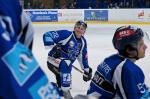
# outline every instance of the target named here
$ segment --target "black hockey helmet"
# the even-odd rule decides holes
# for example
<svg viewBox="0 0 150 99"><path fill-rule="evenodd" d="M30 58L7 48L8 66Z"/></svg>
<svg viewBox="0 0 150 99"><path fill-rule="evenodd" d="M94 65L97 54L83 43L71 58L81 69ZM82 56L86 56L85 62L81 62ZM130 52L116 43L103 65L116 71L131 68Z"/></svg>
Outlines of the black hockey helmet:
<svg viewBox="0 0 150 99"><path fill-rule="evenodd" d="M134 27L129 25L130 26L122 26L118 28L117 29L115 32L114 37L113 35L113 40L112 40L114 48L118 50L119 54L124 55L122 56L127 56L126 52L125 51L126 48L128 48L132 50L136 50L137 52L137 48L138 40L139 40L144 37L144 31L143 33L142 29Z"/></svg>
<svg viewBox="0 0 150 99"><path fill-rule="evenodd" d="M76 27L83 26L86 30L87 26L87 23L81 20L80 20L76 22L74 27Z"/></svg>

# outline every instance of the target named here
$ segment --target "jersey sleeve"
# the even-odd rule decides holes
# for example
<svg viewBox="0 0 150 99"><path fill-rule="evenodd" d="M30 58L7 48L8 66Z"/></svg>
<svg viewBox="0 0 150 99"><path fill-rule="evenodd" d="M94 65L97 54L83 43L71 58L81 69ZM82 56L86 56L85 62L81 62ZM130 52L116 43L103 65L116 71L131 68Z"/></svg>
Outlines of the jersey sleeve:
<svg viewBox="0 0 150 99"><path fill-rule="evenodd" d="M148 89L145 84L144 81L145 78L143 73L139 68L135 69L137 68L131 68L134 70L127 69L129 68L124 67L123 69L122 76L122 83L123 86L122 87L124 88L120 89L122 92L122 94L124 90L124 92L123 96L127 98L128 99L140 99L145 96L148 92ZM143 99L146 99L150 96L146 96L148 97ZM119 85L120 87L121 85L121 84Z"/></svg>
<svg viewBox="0 0 150 99"><path fill-rule="evenodd" d="M60 43L60 42L68 37L70 37L68 36L72 33L70 31L64 30L59 30L57 31L49 31L45 33L44 32L43 38L44 46L49 46Z"/></svg>
<svg viewBox="0 0 150 99"><path fill-rule="evenodd" d="M0 46L1 50L1 54L3 54L12 48L17 41L17 40L21 43L23 44L30 49L32 49L33 33L34 33L32 25L30 20L24 12L21 15L20 19L21 21L20 20L21 28L20 26L21 32L17 33L13 33L16 31L13 30L13 26L11 24L12 24L9 20L5 20L5 21L2 19L0 19L0 42L1 42ZM5 26L5 22L6 21L10 24L8 25ZM5 17L6 18L9 16ZM17 34L17 38L16 36Z"/></svg>
<svg viewBox="0 0 150 99"><path fill-rule="evenodd" d="M78 57L79 58L77 58L82 69L85 70L89 68L88 62L88 58L87 47L87 43L85 39L82 39L82 48Z"/></svg>

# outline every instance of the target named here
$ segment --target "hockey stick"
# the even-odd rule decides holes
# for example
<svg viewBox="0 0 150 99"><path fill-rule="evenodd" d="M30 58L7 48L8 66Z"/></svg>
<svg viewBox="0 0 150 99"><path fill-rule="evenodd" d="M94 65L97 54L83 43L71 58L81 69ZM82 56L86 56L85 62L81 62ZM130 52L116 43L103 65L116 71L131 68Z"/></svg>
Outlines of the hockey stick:
<svg viewBox="0 0 150 99"><path fill-rule="evenodd" d="M89 77L85 74L84 73L84 72L73 65L72 66L73 68L80 73L86 77ZM52 69L51 66L48 66L49 70L51 70L52 72L54 70L58 75L59 74L61 73L58 71L59 70L54 67L53 68L53 70L52 70L50 69Z"/></svg>
<svg viewBox="0 0 150 99"><path fill-rule="evenodd" d="M74 69L82 74L84 74L84 72L73 65L72 65Z"/></svg>
<svg viewBox="0 0 150 99"><path fill-rule="evenodd" d="M75 70L79 72L86 77L89 77L85 74L84 73L84 72L73 65L72 65Z"/></svg>

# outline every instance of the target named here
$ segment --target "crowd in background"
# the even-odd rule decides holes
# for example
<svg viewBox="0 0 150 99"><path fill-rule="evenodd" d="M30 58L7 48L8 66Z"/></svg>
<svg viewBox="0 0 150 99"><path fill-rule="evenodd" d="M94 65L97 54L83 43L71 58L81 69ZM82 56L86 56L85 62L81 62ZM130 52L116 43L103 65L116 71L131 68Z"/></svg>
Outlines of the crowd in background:
<svg viewBox="0 0 150 99"><path fill-rule="evenodd" d="M20 0L25 10L26 9L104 9L111 8L109 9L116 8L114 9L121 8L150 8L150 0Z"/></svg>

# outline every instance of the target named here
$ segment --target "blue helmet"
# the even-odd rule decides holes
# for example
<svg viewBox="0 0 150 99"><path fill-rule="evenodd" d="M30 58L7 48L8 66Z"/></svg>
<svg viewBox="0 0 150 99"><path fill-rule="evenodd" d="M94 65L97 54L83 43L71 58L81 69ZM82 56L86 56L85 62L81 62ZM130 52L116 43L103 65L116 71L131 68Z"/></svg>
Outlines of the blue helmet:
<svg viewBox="0 0 150 99"><path fill-rule="evenodd" d="M144 32L139 28L134 27L129 25L130 26L122 26L118 28L117 29L115 32L114 37L113 35L113 40L112 40L114 48L118 50L119 54L124 55L122 56L127 56L125 50L127 48L129 48L131 50L137 50L137 48L138 40L144 37Z"/></svg>

